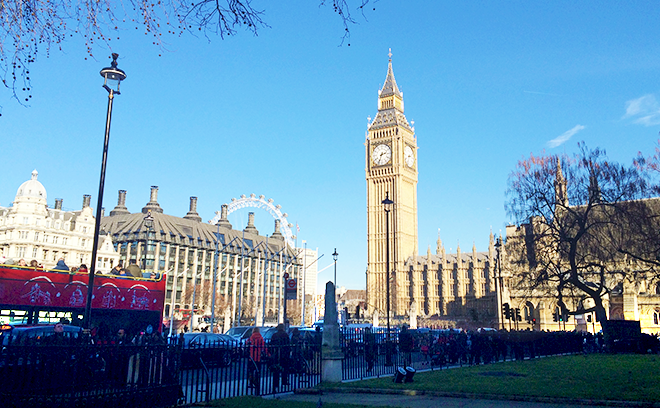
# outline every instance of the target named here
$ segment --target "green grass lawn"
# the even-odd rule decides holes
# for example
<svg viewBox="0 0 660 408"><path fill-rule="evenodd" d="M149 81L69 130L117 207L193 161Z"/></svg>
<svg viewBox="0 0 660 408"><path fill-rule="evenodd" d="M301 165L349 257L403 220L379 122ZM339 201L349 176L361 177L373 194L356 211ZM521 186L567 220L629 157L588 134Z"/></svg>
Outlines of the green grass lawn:
<svg viewBox="0 0 660 408"><path fill-rule="evenodd" d="M578 355L546 358L532 360L501 363L429 372L417 373L412 384L394 384L391 377L337 384L322 384L321 388L362 388L412 390L458 393L584 399L625 401L654 402L660 401L660 355ZM316 408L316 403L285 401L255 397L242 397L214 401L206 406L211 407L254 408ZM346 405L324 403L323 408L338 408ZM367 407L363 405L351 405L352 408Z"/></svg>
<svg viewBox="0 0 660 408"><path fill-rule="evenodd" d="M391 377L343 384L339 385L346 388L407 389L445 392L552 397L637 401L660 401L660 355L598 355L594 354L545 358L528 361L519 361L469 367L431 372L417 373L412 384L394 384Z"/></svg>
<svg viewBox="0 0 660 408"><path fill-rule="evenodd" d="M310 402L288 401L282 401L274 399L265 399L258 397L248 396L246 397L241 397L217 400L204 405L200 404L195 406L200 406L218 408L222 407L231 408L317 408L317 403ZM363 405L353 405L326 403L324 402L322 406L325 408L340 408L344 407L357 408L376 408L378 407Z"/></svg>

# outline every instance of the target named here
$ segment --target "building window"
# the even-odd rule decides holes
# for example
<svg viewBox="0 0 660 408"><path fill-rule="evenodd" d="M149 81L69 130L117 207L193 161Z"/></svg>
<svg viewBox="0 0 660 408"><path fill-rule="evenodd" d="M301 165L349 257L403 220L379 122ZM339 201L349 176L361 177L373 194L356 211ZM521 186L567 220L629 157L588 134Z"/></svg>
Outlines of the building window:
<svg viewBox="0 0 660 408"><path fill-rule="evenodd" d="M63 237L62 242L63 245L66 245L67 243L67 239L68 241L67 237Z"/></svg>
<svg viewBox="0 0 660 408"><path fill-rule="evenodd" d="M48 235L46 234L44 234L44 237L43 242L46 243L48 242Z"/></svg>
<svg viewBox="0 0 660 408"><path fill-rule="evenodd" d="M39 232L35 232L34 235L34 241L37 242L38 242L39 238Z"/></svg>
<svg viewBox="0 0 660 408"><path fill-rule="evenodd" d="M86 245L86 239L82 239L81 242L81 246L84 248Z"/></svg>
<svg viewBox="0 0 660 408"><path fill-rule="evenodd" d="M87 231L87 227L83 227L82 230L83 233L86 233Z"/></svg>
<svg viewBox="0 0 660 408"><path fill-rule="evenodd" d="M17 255L19 258L23 258L25 257L26 247L17 247Z"/></svg>
<svg viewBox="0 0 660 408"><path fill-rule="evenodd" d="M32 258L37 258L38 254L38 248L34 247L36 248L33 248L33 251Z"/></svg>
<svg viewBox="0 0 660 408"><path fill-rule="evenodd" d="M23 217L23 224L26 225L29 223L29 218L27 217Z"/></svg>
<svg viewBox="0 0 660 408"><path fill-rule="evenodd" d="M53 239L53 244L58 244L58 240L59 238L58 236L54 236Z"/></svg>

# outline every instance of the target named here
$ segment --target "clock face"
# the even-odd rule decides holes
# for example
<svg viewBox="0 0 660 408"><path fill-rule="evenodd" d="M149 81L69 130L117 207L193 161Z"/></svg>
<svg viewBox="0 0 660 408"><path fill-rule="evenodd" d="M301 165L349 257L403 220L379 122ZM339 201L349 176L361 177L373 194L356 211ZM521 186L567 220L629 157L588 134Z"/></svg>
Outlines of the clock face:
<svg viewBox="0 0 660 408"><path fill-rule="evenodd" d="M413 167L415 160L413 149L409 146L406 146L404 150L404 158L405 162L408 167Z"/></svg>
<svg viewBox="0 0 660 408"><path fill-rule="evenodd" d="M375 164L379 165L383 165L389 162L391 158L391 151L390 147L386 144L379 144L373 151L373 160Z"/></svg>

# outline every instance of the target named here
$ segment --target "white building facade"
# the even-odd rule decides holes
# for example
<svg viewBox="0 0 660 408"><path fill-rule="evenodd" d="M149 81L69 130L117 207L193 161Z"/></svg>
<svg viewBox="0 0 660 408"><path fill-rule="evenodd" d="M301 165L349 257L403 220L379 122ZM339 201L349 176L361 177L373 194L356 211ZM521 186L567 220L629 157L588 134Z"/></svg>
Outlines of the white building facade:
<svg viewBox="0 0 660 408"><path fill-rule="evenodd" d="M83 197L82 209L77 211L62 211L62 199L56 199L54 207L48 207L46 189L38 180L38 172L34 169L30 179L21 184L17 191L13 204L8 207L0 207L0 256L6 258L8 262L18 263L21 258L29 264L33 259L48 269L53 268L59 259L63 259L69 267L79 267L82 263L90 267L95 219L90 203L91 196L87 195ZM120 258L113 246L110 235L101 235L99 242L97 272L108 273Z"/></svg>

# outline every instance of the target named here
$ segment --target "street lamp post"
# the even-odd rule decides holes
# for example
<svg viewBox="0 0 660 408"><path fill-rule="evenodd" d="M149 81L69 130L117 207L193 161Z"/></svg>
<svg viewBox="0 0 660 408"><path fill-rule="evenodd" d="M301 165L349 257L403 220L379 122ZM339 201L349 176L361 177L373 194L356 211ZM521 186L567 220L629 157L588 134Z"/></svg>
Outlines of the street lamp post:
<svg viewBox="0 0 660 408"><path fill-rule="evenodd" d="M497 285L496 289L498 313L500 319L501 324L499 328L504 329L503 301L502 297L503 295L502 280L500 260L500 252L502 244L500 238L498 237L494 245L496 252L496 256L495 265L497 277Z"/></svg>
<svg viewBox="0 0 660 408"><path fill-rule="evenodd" d="M336 247L333 254L332 254L334 262L334 279L335 293L337 289L336 286L337 266L337 259L339 254L337 252Z"/></svg>
<svg viewBox="0 0 660 408"><path fill-rule="evenodd" d="M93 242L91 265L89 272L88 286L83 324L85 329L89 329L91 322L91 308L93 296L94 280L97 260L96 261L99 239L100 225L102 214L102 207L108 149L112 111L114 95L119 95L120 84L126 77L125 72L117 67L117 63L118 53L113 53L111 67L104 68L100 71L100 75L104 78L103 88L108 91L108 102L103 151L102 157L99 187Z"/></svg>
<svg viewBox="0 0 660 408"><path fill-rule="evenodd" d="M387 316L386 353L386 366L392 366L392 350L390 328L390 253L389 230L389 214L394 201L389 199L389 194L387 191L386 196L382 203L384 207L386 224L386 312Z"/></svg>
<svg viewBox="0 0 660 408"><path fill-rule="evenodd" d="M146 234L145 247L143 259L143 271L146 272L147 270L147 255L149 248L149 240L151 231L153 226L154 220L150 210L143 219L146 230L147 228Z"/></svg>

